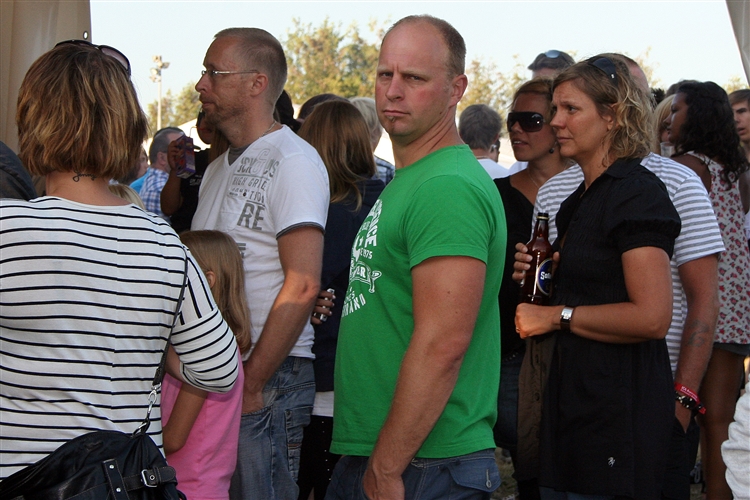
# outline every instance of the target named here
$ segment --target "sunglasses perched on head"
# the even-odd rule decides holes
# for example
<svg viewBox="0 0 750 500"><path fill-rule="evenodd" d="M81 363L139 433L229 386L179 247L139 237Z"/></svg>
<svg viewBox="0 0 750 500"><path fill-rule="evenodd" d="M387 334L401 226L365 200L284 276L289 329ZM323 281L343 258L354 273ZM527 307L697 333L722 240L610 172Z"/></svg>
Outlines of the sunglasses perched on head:
<svg viewBox="0 0 750 500"><path fill-rule="evenodd" d="M535 112L509 112L507 119L507 127L510 132L514 124L518 123L522 130L526 132L533 132L540 131L543 127L545 120L542 114Z"/></svg>
<svg viewBox="0 0 750 500"><path fill-rule="evenodd" d="M617 74L616 67L613 61L606 57L596 57L588 60L587 63L589 65L595 67L605 74L616 88L618 84L618 79Z"/></svg>
<svg viewBox="0 0 750 500"><path fill-rule="evenodd" d="M82 46L93 47L99 50L103 53L117 60L125 69L129 77L131 76L131 66L127 57L121 52L119 50L107 45L97 45L85 40L68 40L57 43L55 47L68 44Z"/></svg>

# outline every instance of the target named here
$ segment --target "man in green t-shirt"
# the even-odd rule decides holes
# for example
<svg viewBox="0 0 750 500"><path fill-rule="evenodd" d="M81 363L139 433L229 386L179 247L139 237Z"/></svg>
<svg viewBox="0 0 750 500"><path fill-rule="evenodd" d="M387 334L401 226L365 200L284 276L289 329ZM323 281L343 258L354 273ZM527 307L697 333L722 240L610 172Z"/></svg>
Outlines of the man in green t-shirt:
<svg viewBox="0 0 750 500"><path fill-rule="evenodd" d="M461 35L446 22L429 16L411 16L396 23L383 39L377 71L376 96L378 115L393 144L397 173L366 218L353 245L349 287L344 302L336 361L333 452L345 455L337 466L326 498L396 499L401 498L444 498L449 494L462 498L488 498L501 482L494 460L493 425L495 421L500 357L498 294L505 255L506 228L502 204L494 184L459 136L455 123L456 107L468 84L464 72L465 46Z"/></svg>

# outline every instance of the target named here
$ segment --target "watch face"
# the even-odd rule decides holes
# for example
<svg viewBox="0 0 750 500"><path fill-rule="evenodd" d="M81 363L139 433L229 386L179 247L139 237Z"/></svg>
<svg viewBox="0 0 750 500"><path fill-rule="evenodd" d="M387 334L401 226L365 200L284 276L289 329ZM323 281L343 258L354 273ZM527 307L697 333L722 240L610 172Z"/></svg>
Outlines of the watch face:
<svg viewBox="0 0 750 500"><path fill-rule="evenodd" d="M563 321L569 323L572 317L573 311L573 309L567 307L562 310L561 317L561 321Z"/></svg>

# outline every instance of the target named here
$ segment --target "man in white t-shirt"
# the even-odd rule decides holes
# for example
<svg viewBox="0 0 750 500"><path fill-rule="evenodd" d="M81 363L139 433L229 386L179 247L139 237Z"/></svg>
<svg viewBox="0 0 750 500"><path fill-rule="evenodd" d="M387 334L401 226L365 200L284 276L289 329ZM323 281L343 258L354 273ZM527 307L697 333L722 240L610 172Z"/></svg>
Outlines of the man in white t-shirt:
<svg viewBox="0 0 750 500"><path fill-rule="evenodd" d="M296 482L303 428L309 421L315 391L312 358L313 329L310 323L310 315L318 293L322 262L323 236L329 202L328 174L317 152L288 128L277 123L273 117L274 105L283 89L287 72L285 56L278 40L264 30L253 28L230 28L217 34L204 59L205 71L196 86L208 120L227 137L231 148L209 165L202 181L197 208L191 229L214 229L226 232L238 243L243 256L246 292L252 326L253 349L244 363L245 382L237 468L232 479L229 497L261 499L296 498L298 494Z"/></svg>

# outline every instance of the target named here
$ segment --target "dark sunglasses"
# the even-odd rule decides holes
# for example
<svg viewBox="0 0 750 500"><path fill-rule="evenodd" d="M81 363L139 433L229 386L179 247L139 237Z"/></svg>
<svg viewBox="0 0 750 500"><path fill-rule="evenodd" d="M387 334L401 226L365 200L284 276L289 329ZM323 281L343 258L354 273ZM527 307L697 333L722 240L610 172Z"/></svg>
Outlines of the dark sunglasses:
<svg viewBox="0 0 750 500"><path fill-rule="evenodd" d="M509 133L514 124L518 122L522 130L526 132L533 132L540 131L543 127L545 120L542 114L534 112L509 112L507 119L507 126Z"/></svg>
<svg viewBox="0 0 750 500"><path fill-rule="evenodd" d="M613 84L616 88L618 85L618 79L617 74L616 67L613 61L606 57L596 57L588 60L587 63L589 65L595 67L604 73Z"/></svg>
<svg viewBox="0 0 750 500"><path fill-rule="evenodd" d="M105 54L116 59L125 69L129 77L131 76L131 66L127 57L121 52L119 50L107 45L97 45L85 40L68 40L57 43L55 47L68 44L82 46L92 47L96 48Z"/></svg>

